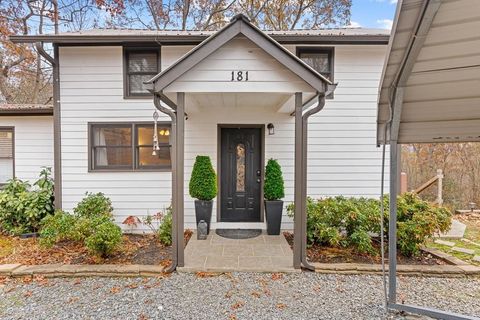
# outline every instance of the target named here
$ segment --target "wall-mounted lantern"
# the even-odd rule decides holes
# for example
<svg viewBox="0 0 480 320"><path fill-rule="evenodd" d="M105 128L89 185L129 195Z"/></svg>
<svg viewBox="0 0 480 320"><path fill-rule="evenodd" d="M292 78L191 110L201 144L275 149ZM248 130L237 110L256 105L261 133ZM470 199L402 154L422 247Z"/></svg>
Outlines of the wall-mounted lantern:
<svg viewBox="0 0 480 320"><path fill-rule="evenodd" d="M275 133L275 128L273 124L274 123L269 123L267 126L269 136L270 135L274 135Z"/></svg>

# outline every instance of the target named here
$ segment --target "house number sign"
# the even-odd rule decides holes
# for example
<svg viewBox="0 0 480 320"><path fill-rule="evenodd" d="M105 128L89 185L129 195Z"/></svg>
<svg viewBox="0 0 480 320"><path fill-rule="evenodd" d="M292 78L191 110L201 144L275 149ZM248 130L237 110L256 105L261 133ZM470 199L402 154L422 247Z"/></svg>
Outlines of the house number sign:
<svg viewBox="0 0 480 320"><path fill-rule="evenodd" d="M237 82L243 81L247 81L249 80L248 75L249 77L249 72L247 71L231 71L231 81L239 81Z"/></svg>

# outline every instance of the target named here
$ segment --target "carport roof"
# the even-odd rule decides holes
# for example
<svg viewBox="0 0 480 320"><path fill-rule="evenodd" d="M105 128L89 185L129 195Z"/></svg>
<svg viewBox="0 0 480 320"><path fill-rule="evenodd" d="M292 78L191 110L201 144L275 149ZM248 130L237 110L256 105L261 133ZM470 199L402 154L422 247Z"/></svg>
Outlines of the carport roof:
<svg viewBox="0 0 480 320"><path fill-rule="evenodd" d="M391 137L399 143L420 143L462 141L480 141L480 14L478 0L399 0L385 65L380 86L377 121L377 143L384 143L385 126L390 117L389 105L393 107L394 120L391 132L387 133L387 144Z"/></svg>

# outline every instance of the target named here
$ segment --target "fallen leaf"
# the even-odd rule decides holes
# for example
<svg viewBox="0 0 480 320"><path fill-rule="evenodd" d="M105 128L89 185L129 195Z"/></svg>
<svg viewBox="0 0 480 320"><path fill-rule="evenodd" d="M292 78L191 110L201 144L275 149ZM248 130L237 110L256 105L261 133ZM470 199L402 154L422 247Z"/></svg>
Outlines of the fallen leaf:
<svg viewBox="0 0 480 320"><path fill-rule="evenodd" d="M196 277L199 278L204 278L215 277L221 275L221 273L210 272L206 272L198 271L200 272L196 272Z"/></svg>
<svg viewBox="0 0 480 320"><path fill-rule="evenodd" d="M237 316L233 314L232 313L229 317L229 320L237 320Z"/></svg>
<svg viewBox="0 0 480 320"><path fill-rule="evenodd" d="M261 294L258 292L252 292L251 295L257 298L260 298Z"/></svg>
<svg viewBox="0 0 480 320"><path fill-rule="evenodd" d="M74 280L73 285L77 285L81 284L81 279L75 279L75 282Z"/></svg>
<svg viewBox="0 0 480 320"><path fill-rule="evenodd" d="M238 302L237 302L231 306L232 311L233 310L236 310L244 306L245 304L244 302L240 301Z"/></svg>
<svg viewBox="0 0 480 320"><path fill-rule="evenodd" d="M78 297L70 297L68 300L68 302L69 304L77 302L79 299Z"/></svg>
<svg viewBox="0 0 480 320"><path fill-rule="evenodd" d="M121 291L120 287L112 287L110 290L111 293L114 294L119 293Z"/></svg>
<svg viewBox="0 0 480 320"><path fill-rule="evenodd" d="M25 291L24 297L28 297L32 296L33 292L31 291L27 291L26 293Z"/></svg>
<svg viewBox="0 0 480 320"><path fill-rule="evenodd" d="M271 279L275 281L275 280L279 280L283 279L284 275L281 273L273 273L271 277Z"/></svg>
<svg viewBox="0 0 480 320"><path fill-rule="evenodd" d="M131 284L124 286L127 288L132 289L136 289L138 288L138 284L134 283L131 283Z"/></svg>
<svg viewBox="0 0 480 320"><path fill-rule="evenodd" d="M286 308L287 306L286 305L282 303L278 303L276 306L278 309L282 310Z"/></svg>

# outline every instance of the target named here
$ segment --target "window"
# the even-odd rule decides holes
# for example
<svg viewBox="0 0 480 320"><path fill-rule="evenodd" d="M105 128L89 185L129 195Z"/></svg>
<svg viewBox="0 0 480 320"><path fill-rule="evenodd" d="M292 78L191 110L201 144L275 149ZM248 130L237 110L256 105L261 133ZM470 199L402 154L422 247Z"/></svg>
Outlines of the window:
<svg viewBox="0 0 480 320"><path fill-rule="evenodd" d="M8 128L0 128L0 185L5 184L6 182L14 177L14 130L13 126Z"/></svg>
<svg viewBox="0 0 480 320"><path fill-rule="evenodd" d="M334 59L333 61L334 53L334 48L318 47L309 47L305 48L297 48L297 54L301 60L302 60L318 72L328 79L333 82L334 80ZM333 98L333 94L331 94L326 98Z"/></svg>
<svg viewBox="0 0 480 320"><path fill-rule="evenodd" d="M150 97L151 95L146 89L143 82L148 81L160 72L159 56L159 52L158 48L143 49L131 48L125 48L124 53L124 62L125 76L124 87L125 97Z"/></svg>
<svg viewBox="0 0 480 320"><path fill-rule="evenodd" d="M122 123L118 124L108 123L110 124L90 124L90 170L95 171L121 171L144 170L168 170L171 168L170 147L170 124L166 123L159 123L157 127L157 134L159 141L159 149L153 154L153 133L154 127L153 123L127 124Z"/></svg>

